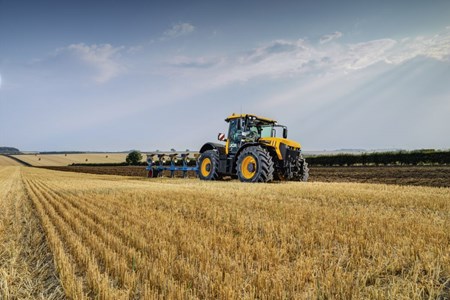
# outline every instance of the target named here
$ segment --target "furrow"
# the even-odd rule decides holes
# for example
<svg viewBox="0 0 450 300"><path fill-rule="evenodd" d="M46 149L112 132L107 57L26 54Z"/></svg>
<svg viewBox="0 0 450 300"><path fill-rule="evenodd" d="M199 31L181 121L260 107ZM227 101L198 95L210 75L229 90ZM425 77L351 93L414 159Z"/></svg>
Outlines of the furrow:
<svg viewBox="0 0 450 300"><path fill-rule="evenodd" d="M45 193L53 206L60 214L65 216L70 226L76 230L78 234L82 237L86 245L91 245L91 249L100 260L100 265L105 265L106 269L113 278L118 278L121 286L128 289L133 289L136 281L135 273L132 269L133 262L141 255L132 249L128 247L119 239L109 231L89 217L89 214L87 214L76 205L77 199L74 197L68 198L64 198L47 189ZM98 211L93 213L97 215L103 212Z"/></svg>
<svg viewBox="0 0 450 300"><path fill-rule="evenodd" d="M87 299L83 286L83 281L80 277L76 275L75 269L72 263L72 256L66 252L64 244L59 235L58 232L47 213L34 188L30 184L29 180L24 180L26 190L35 208L40 219L52 252L53 252L54 258L63 287L67 296L72 299Z"/></svg>
<svg viewBox="0 0 450 300"><path fill-rule="evenodd" d="M80 240L78 235L83 230L79 227L80 232L77 233L67 222L64 218L69 219L72 217L67 214L60 215L61 211L56 210L49 202L53 202L44 192L39 190L31 181L30 186L34 191L38 199L42 198L42 200L38 200L42 205L57 229L60 235L70 249L78 265L82 271L86 272L88 285L94 292L99 299L124 299L128 298L127 291L125 291L115 288L113 283L108 276L108 275L101 272L97 263L95 256L90 249L85 246Z"/></svg>

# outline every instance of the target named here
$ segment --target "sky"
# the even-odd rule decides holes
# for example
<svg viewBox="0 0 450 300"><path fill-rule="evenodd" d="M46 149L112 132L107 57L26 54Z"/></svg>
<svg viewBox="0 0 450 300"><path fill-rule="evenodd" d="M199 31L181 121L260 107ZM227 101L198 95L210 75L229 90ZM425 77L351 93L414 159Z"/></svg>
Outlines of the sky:
<svg viewBox="0 0 450 300"><path fill-rule="evenodd" d="M216 140L218 132L227 132L226 117L233 113L251 113L275 119L289 128L289 138L300 142L304 150L313 151L344 149L450 149L450 1L263 1L48 1L0 0L0 146L12 146L27 151L123 151L133 149L145 151L175 149L199 149L203 143Z"/></svg>

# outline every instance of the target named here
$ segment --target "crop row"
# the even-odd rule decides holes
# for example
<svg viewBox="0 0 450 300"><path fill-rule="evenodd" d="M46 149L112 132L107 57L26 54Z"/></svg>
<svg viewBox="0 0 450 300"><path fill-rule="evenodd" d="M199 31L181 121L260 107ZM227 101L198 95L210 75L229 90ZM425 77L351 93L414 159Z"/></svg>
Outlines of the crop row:
<svg viewBox="0 0 450 300"><path fill-rule="evenodd" d="M64 299L64 293L55 271L52 256L40 223L34 212L33 206L26 194L21 177L21 167L0 167L0 299Z"/></svg>

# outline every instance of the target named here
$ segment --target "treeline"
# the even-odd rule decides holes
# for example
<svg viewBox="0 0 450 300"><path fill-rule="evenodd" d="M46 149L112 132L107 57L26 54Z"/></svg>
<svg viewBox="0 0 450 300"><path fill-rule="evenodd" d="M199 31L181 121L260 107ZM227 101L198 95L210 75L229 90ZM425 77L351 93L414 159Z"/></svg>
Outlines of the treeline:
<svg viewBox="0 0 450 300"><path fill-rule="evenodd" d="M84 154L89 152L79 151L42 151L37 153L43 155L47 155L64 154Z"/></svg>
<svg viewBox="0 0 450 300"><path fill-rule="evenodd" d="M444 151L429 149L423 150L408 151L386 152L380 152L356 154L342 154L330 155L310 156L306 158L309 165L316 166L338 166L377 165L375 166L384 165L427 165L434 164L443 165L450 164L450 151Z"/></svg>
<svg viewBox="0 0 450 300"><path fill-rule="evenodd" d="M0 154L21 154L20 150L16 148L12 147L0 147Z"/></svg>

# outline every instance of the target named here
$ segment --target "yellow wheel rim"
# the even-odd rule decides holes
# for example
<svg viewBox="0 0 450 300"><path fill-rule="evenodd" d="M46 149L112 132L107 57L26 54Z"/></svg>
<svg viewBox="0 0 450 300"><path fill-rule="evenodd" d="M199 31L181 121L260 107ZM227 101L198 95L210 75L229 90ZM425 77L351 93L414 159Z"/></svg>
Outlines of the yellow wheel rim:
<svg viewBox="0 0 450 300"><path fill-rule="evenodd" d="M202 163L201 164L201 172L202 176L207 177L211 172L212 165L211 160L211 159L207 157L208 158L203 159Z"/></svg>
<svg viewBox="0 0 450 300"><path fill-rule="evenodd" d="M246 179L251 179L255 176L257 167L257 163L255 158L254 157L249 155L250 156L245 157L242 162L241 165L241 172L242 176Z"/></svg>

